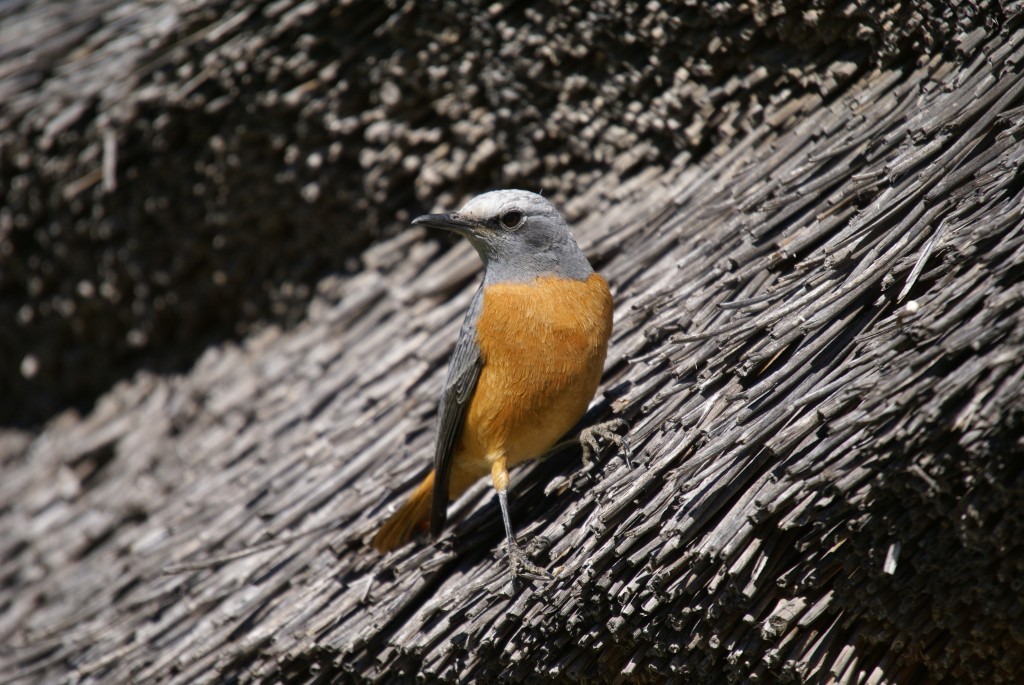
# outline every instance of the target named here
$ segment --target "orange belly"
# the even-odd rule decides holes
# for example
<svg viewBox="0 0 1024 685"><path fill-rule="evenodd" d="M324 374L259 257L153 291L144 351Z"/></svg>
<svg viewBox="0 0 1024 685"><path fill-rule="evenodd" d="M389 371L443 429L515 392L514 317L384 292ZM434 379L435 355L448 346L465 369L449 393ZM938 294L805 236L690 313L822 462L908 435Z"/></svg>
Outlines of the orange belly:
<svg viewBox="0 0 1024 685"><path fill-rule="evenodd" d="M612 322L612 300L605 280L595 273L585 281L543 277L529 283L506 283L487 286L476 328L483 366L453 457L449 494L453 500L481 476L491 472L491 463L504 456L508 467L542 455L582 417L595 393L602 373Z"/></svg>

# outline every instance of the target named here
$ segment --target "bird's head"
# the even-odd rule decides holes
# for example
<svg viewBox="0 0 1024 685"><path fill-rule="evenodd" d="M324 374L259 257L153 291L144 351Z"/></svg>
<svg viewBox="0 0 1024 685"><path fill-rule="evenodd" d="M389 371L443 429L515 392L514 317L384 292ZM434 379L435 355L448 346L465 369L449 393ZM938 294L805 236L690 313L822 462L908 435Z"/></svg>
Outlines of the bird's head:
<svg viewBox="0 0 1024 685"><path fill-rule="evenodd" d="M530 281L544 274L584 280L592 273L591 266L578 247L563 217L549 201L536 193L520 190L500 190L482 194L472 199L460 210L454 213L425 215L413 220L413 224L448 230L466 236L484 262L489 281Z"/></svg>

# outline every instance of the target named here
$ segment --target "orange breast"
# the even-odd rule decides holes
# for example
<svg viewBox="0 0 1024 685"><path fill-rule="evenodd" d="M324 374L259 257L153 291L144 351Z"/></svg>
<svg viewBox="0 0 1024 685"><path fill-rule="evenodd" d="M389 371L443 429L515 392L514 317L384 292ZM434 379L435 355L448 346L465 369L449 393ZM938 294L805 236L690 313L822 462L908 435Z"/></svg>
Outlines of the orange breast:
<svg viewBox="0 0 1024 685"><path fill-rule="evenodd" d="M612 300L605 280L595 273L586 281L542 277L530 283L510 283L487 286L477 325L477 341L484 363L474 396L468 408L461 436L455 450L449 494L454 499L484 473L489 473L491 462L503 455L510 466L542 455L580 419L596 391L603 369L612 322Z"/></svg>

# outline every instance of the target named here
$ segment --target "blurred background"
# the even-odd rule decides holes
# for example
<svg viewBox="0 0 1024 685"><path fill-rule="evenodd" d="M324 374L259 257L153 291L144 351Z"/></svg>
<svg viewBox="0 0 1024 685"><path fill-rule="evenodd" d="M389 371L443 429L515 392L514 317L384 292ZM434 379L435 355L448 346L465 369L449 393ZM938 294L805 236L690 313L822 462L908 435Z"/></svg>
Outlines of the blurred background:
<svg viewBox="0 0 1024 685"><path fill-rule="evenodd" d="M950 32L977 20L968 10L867 2L440 3L186 0L162 3L102 0L0 1L0 425L34 427L65 408L88 409L100 392L139 369L186 370L206 346L271 323L289 325L302 317L309 298L324 275L360 269L361 252L374 238L400 231L415 213L456 206L468 195L501 186L543 191L578 221L589 209L587 191L598 177L631 175L700 156L758 126L770 126L775 110L807 90L828 96L861 71L894 57L945 49Z"/></svg>

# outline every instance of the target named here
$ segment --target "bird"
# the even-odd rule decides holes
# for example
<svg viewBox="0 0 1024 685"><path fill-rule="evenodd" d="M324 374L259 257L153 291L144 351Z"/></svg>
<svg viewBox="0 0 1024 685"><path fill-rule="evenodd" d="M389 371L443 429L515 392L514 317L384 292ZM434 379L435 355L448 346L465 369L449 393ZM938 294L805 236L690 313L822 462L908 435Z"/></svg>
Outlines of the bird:
<svg viewBox="0 0 1024 685"><path fill-rule="evenodd" d="M419 216L411 224L450 231L466 238L483 261L483 279L469 306L450 362L439 403L433 468L405 502L379 529L372 544L381 554L403 546L420 530L428 527L432 538L438 539L447 521L447 506L483 476L490 475L498 500L505 529L509 568L514 586L521 577L540 581L551 576L530 561L515 540L508 509L509 468L544 454L582 418L595 394L601 378L612 328L613 300L606 280L600 276L580 249L560 211L542 195L523 190L495 190L474 197L457 212ZM593 429L623 445L601 425ZM591 433L580 439L595 444Z"/></svg>

